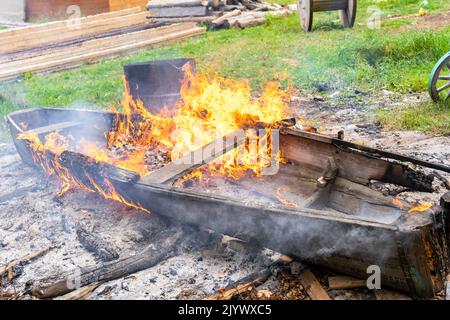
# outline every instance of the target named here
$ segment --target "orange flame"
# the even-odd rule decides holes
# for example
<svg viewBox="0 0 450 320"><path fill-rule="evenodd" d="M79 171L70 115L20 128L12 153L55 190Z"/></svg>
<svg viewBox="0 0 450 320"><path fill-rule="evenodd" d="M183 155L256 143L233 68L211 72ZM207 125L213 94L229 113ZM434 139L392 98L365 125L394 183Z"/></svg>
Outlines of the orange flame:
<svg viewBox="0 0 450 320"><path fill-rule="evenodd" d="M144 175L152 171L146 166L146 152L150 150L158 150L170 156L174 160L238 129L259 128L266 129L264 137L257 137L255 144L247 143L229 152L207 167L209 174L219 174L238 179L248 171L260 175L262 169L270 165L272 160L271 130L276 122L291 116L287 94L279 90L278 83L268 82L260 97L253 97L248 82L203 75L194 76L188 63L184 68L186 76L181 85L181 101L171 110L164 108L157 114L151 113L142 102L133 100L128 85L123 99L121 113L117 112L112 130L105 133L107 147L97 145L87 137L76 141L70 137L64 137L57 132L47 135L43 144L37 135L22 134L19 138L28 140L35 153L34 157L35 163L41 166L48 174L60 177L63 183L61 194L72 188L80 187L92 191L96 191L104 196L136 207L137 205L130 203L117 193L109 181L104 181L102 188L92 180L90 186L86 186L70 174L67 169L62 167L57 160L63 151L69 149L69 144L77 152L87 155L96 161L106 163ZM278 152L275 158L276 163L281 161L281 156ZM192 175L201 180L202 175L197 172ZM55 156L50 158L47 151L51 151Z"/></svg>
<svg viewBox="0 0 450 320"><path fill-rule="evenodd" d="M408 212L409 213L419 212L423 212L427 210L432 207L432 203L427 202L425 203L421 203L409 209Z"/></svg>

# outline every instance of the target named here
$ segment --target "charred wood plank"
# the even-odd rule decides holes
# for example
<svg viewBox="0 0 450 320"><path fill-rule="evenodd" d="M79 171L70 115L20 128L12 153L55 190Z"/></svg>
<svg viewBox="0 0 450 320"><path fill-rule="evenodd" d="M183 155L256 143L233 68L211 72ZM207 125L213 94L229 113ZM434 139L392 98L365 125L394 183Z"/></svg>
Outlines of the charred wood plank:
<svg viewBox="0 0 450 320"><path fill-rule="evenodd" d="M241 14L241 10L236 9L236 10L231 11L226 13L210 22L214 25L219 25L223 23L229 18L237 16Z"/></svg>
<svg viewBox="0 0 450 320"><path fill-rule="evenodd" d="M450 301L450 280L448 280L446 286L446 300L449 301Z"/></svg>
<svg viewBox="0 0 450 320"><path fill-rule="evenodd" d="M99 259L104 262L115 260L119 258L119 254L116 251L112 245L95 235L89 232L80 226L77 229L77 237L79 241L87 251L91 252Z"/></svg>
<svg viewBox="0 0 450 320"><path fill-rule="evenodd" d="M83 173L87 173L92 177L97 177L101 179L105 178L121 182L125 184L132 184L139 180L140 175L134 172L116 167L112 165L105 163L95 161L93 158L77 153L69 151L64 151L60 156L59 161L63 166L69 169L73 173L83 175ZM85 184L90 185L90 181L83 181Z"/></svg>
<svg viewBox="0 0 450 320"><path fill-rule="evenodd" d="M90 295L93 291L101 285L101 283L97 282L96 282L89 285L80 288L67 294L60 297L55 298L55 300L80 300L84 299Z"/></svg>

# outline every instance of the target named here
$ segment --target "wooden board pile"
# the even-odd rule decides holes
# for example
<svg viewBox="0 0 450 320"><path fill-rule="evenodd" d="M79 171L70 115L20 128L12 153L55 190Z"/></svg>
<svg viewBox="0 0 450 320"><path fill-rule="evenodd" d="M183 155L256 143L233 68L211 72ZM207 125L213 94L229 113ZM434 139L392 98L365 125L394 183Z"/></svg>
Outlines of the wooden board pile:
<svg viewBox="0 0 450 320"><path fill-rule="evenodd" d="M264 24L268 15L275 16L288 15L296 9L292 6L284 6L277 4L271 4L263 2L260 0L151 0L147 6L150 14L149 18L153 21L165 22L170 21L174 22L187 21L199 21L204 22L212 29L230 28L234 27L241 28Z"/></svg>
<svg viewBox="0 0 450 320"><path fill-rule="evenodd" d="M167 25L167 23L153 23L147 19L148 13L138 8L133 8L114 12L85 17L77 20L58 21L19 28L0 31L0 80L13 79L18 77L27 72L37 73L48 72L75 67L83 64L95 62L102 58L115 56L152 46L197 35L206 32L205 28L199 27L193 22Z"/></svg>

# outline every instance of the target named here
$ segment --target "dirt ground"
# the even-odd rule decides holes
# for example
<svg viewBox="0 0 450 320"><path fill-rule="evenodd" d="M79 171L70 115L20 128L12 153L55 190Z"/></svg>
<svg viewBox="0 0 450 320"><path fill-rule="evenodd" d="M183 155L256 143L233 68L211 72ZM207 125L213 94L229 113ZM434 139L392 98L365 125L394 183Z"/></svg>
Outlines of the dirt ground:
<svg viewBox="0 0 450 320"><path fill-rule="evenodd" d="M406 18L411 19L412 23L408 25L402 26L399 30L400 32L413 29L420 30L428 29L429 30L434 30L443 28L448 27L450 19L450 11L437 14L429 14L422 16L417 16L413 15ZM401 16L392 18L390 19L404 18L404 17Z"/></svg>
<svg viewBox="0 0 450 320"><path fill-rule="evenodd" d="M175 225L152 214L129 208L123 205L105 200L98 195L83 191L72 191L60 198L55 196L58 190L58 182L48 179L38 171L23 164L11 143L0 144L0 266L34 251L51 246L49 252L14 271L16 276L12 283L4 279L0 296L22 299L35 299L26 290L39 279L75 272L81 268L105 263L79 242L78 230L86 230L104 241L122 258L133 255L151 244L155 246L178 233L183 233L187 236L176 255L149 269L101 285L86 298L93 299L199 299L218 292L228 285L253 273L269 269L273 272L265 283L242 294L238 298L265 298L264 292L271 292L271 298L288 299L309 299L305 289L298 280L295 269L306 267L300 262L284 266L269 267L280 255L269 250L222 244L220 236L190 227ZM415 132L387 132L375 124L370 115L375 108L397 104L416 97L403 97L395 102L388 93L373 103L366 103L361 99L337 95L327 100L315 97L295 98L299 117L313 120L321 133L335 135L340 129L345 131L345 139L439 163L450 165L450 137L437 137ZM375 294L367 289L332 290L327 293L334 299L375 299ZM437 201L446 190L441 183L437 183L436 192L429 194L414 193L412 196L423 201ZM326 289L327 277L333 273L318 268L310 267ZM441 175L450 182L448 173Z"/></svg>

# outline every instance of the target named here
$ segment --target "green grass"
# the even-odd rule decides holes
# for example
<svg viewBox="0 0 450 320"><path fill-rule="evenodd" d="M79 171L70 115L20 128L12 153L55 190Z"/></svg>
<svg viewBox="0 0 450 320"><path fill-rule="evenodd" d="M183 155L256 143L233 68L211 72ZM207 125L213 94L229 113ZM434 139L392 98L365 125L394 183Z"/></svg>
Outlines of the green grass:
<svg viewBox="0 0 450 320"><path fill-rule="evenodd" d="M392 130L406 129L407 130L418 130L424 132L429 132L437 134L448 134L450 131L450 105L441 103L439 105L429 102L416 105L410 105L399 107L393 110L391 109L379 109L376 114L377 121L387 129Z"/></svg>
<svg viewBox="0 0 450 320"><path fill-rule="evenodd" d="M224 76L249 80L254 90L258 91L267 80L282 79L282 86L293 85L302 91L313 92L322 91L326 94L338 89L356 89L376 95L382 88L402 93L426 91L428 74L439 58L450 49L450 27L435 31L419 30L398 31L399 27L411 22L401 19L383 22L381 30L368 30L365 21L370 13L366 8L377 3L386 15L405 15L418 12L420 7L417 0L363 0L358 2L357 22L353 30L340 27L337 12L315 13L314 33L305 33L300 30L298 17L295 13L287 18L271 18L266 25L242 30L225 30L214 32L180 43L158 48L80 68L44 76L35 76L27 74L21 82L0 84L0 113L4 115L19 108L41 106L71 106L94 105L102 108L109 107L120 99L123 91L122 77L124 65L135 62L180 57L195 57L200 70L217 73ZM428 10L438 12L450 8L449 2L429 1Z"/></svg>

